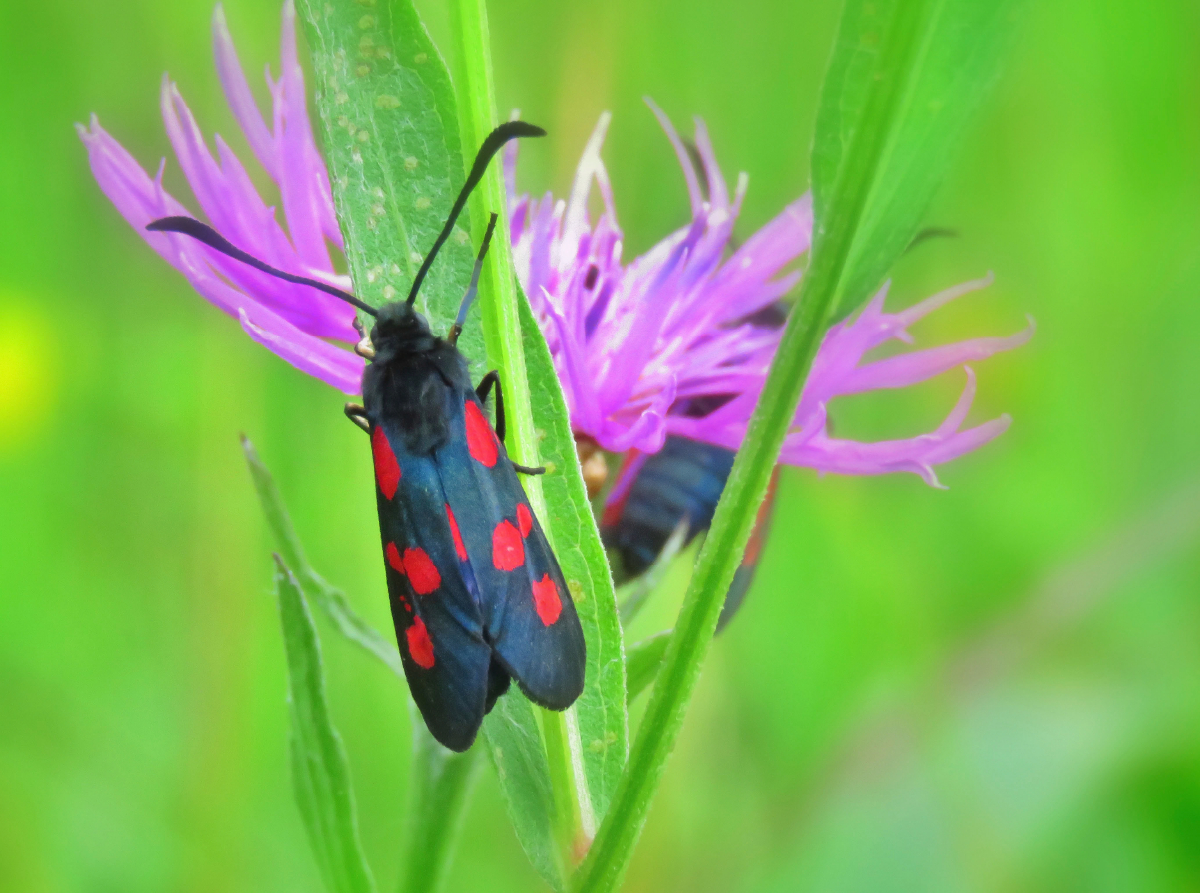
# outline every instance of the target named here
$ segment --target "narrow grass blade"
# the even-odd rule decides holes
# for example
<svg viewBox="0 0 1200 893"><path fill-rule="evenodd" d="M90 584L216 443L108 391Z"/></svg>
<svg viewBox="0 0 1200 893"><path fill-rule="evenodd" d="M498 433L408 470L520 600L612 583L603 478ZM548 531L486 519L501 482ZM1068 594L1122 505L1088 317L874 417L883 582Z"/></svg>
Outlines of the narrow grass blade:
<svg viewBox="0 0 1200 893"><path fill-rule="evenodd" d="M649 598L662 582L671 566L684 548L689 530L689 519L682 518L664 544L661 551L649 568L635 579L621 587L622 591L618 593L619 612L621 624L627 628L644 606Z"/></svg>
<svg viewBox="0 0 1200 893"><path fill-rule="evenodd" d="M630 646L628 657L628 699L631 704L640 693L653 683L659 671L673 631L666 630Z"/></svg>
<svg viewBox="0 0 1200 893"><path fill-rule="evenodd" d="M395 641L381 634L354 611L344 593L326 582L309 564L273 478L249 440L243 434L241 441L252 480L277 549L286 565L291 569L306 598L311 600L323 610L341 635L379 660L400 678L404 680L404 671Z"/></svg>
<svg viewBox="0 0 1200 893"><path fill-rule="evenodd" d="M940 183L964 128L997 78L1021 16L1025 0L937 0L929 7L914 61L898 101L896 124L888 135L861 222L854 238L846 274L835 300L835 319L847 314L878 288L897 258L913 243L935 189ZM865 114L871 79L878 69L879 37L901 0L855 0L847 3L819 105L812 158L814 207L818 228L815 239L820 243L838 176L851 160L848 150Z"/></svg>
<svg viewBox="0 0 1200 893"><path fill-rule="evenodd" d="M281 557L276 554L276 586L289 678L290 748L293 783L300 811L322 877L330 893L366 893L375 889L359 841L352 788L344 749L330 718L326 698L322 662L316 629L299 585Z"/></svg>

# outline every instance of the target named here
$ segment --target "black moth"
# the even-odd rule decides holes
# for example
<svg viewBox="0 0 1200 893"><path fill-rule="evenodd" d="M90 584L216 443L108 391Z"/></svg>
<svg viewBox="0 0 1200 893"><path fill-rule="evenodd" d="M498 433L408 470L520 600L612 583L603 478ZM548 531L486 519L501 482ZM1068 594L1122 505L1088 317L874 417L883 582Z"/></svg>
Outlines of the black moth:
<svg viewBox="0 0 1200 893"><path fill-rule="evenodd" d="M417 273L407 299L377 308L324 283L279 271L242 252L206 225L187 217L169 217L151 223L147 229L181 233L274 276L336 295L376 318L374 327L356 349L368 361L363 378L363 405L347 404L345 413L370 435L386 576L395 631L412 695L435 739L450 749L463 752L473 743L483 719L514 679L530 700L549 709L566 710L583 691L586 647L578 617L560 568L519 482L517 472L542 473L510 462L503 444L505 427L502 393L497 372L488 372L477 388L471 384L466 361L455 345L472 298L496 220L493 214L456 322L446 338L435 336L413 305L419 287L493 155L511 138L545 135L541 129L523 122L508 122L489 134L438 238ZM496 427L489 424L483 405L495 386Z"/></svg>

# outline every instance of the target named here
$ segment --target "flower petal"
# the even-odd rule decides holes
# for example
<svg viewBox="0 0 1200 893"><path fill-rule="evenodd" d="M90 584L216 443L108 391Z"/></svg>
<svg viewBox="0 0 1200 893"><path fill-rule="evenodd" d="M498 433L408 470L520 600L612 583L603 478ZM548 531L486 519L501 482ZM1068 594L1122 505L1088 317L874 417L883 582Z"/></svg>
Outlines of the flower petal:
<svg viewBox="0 0 1200 893"><path fill-rule="evenodd" d="M361 394L361 382L365 361L352 352L302 332L282 318L262 308L256 308L253 316L244 308L239 308L238 316L243 328L250 337L302 371L350 395Z"/></svg>
<svg viewBox="0 0 1200 893"><path fill-rule="evenodd" d="M599 149L610 118L602 116L579 165L569 201L556 203L548 193L539 203L514 193L512 153L506 173L515 221L512 231L517 271L533 301L564 383L574 428L610 450L657 451L668 432L735 449L741 444L783 329L780 301L796 284L801 273L790 265L811 246L813 223L811 194L802 195L727 257L748 180L741 174L732 201L703 121L696 120L694 160L662 111L646 100L663 127L684 171L693 219L625 266L620 261L622 242ZM991 283L990 277L946 290L897 314L884 311L887 284L854 316L830 328L822 340L783 449L782 461L837 473L868 474L908 471L939 487L933 466L982 445L1005 429L1007 417L960 431L974 393L974 374L967 368L968 384L952 412L935 431L914 438L867 443L829 438L825 408L830 400L846 394L905 386L1027 342L1034 327L1011 336L978 338L867 362L867 353L891 339L912 343L908 326L949 301ZM587 211L593 181L600 186L606 208L594 226ZM706 199L697 172L706 181Z"/></svg>
<svg viewBox="0 0 1200 893"><path fill-rule="evenodd" d="M1027 343L1034 333L1035 327L1031 319L1029 325L1025 330L1008 337L983 337L904 354L860 366L840 384L838 394L852 394L878 389L906 387L968 362L981 360L1001 351L1009 350Z"/></svg>
<svg viewBox="0 0 1200 893"><path fill-rule="evenodd" d="M218 4L215 8L212 22L213 48L218 74L226 99L256 158L273 180L278 181L279 175L272 137L253 97L230 34L222 5Z"/></svg>

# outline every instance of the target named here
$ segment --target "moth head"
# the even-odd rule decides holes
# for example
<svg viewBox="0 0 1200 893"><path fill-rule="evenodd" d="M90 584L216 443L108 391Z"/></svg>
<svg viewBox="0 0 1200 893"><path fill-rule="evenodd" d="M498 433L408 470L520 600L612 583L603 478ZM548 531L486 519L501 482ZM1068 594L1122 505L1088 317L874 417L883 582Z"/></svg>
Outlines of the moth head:
<svg viewBox="0 0 1200 893"><path fill-rule="evenodd" d="M430 337L430 329L425 317L405 301L386 303L378 309L375 321L370 333L370 339L376 355L392 355L403 352Z"/></svg>

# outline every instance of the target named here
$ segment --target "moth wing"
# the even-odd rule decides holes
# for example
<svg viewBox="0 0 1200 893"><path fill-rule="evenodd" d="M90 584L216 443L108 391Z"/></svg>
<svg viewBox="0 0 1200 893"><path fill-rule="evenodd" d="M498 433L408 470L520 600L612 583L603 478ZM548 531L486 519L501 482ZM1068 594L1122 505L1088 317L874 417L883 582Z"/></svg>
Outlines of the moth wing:
<svg viewBox="0 0 1200 893"><path fill-rule="evenodd" d="M736 572L725 599L717 624L716 633L722 632L742 605L755 576L760 556L768 538L772 523L779 470L777 465L773 472L766 496L760 506L752 533L743 556L743 560Z"/></svg>
<svg viewBox="0 0 1200 893"><path fill-rule="evenodd" d="M386 424L371 431L377 482L376 493L390 604L398 643L412 696L433 736L450 750L465 751L475 738L487 708L488 678L491 650L483 635L483 626L469 565L459 559L458 545L438 467L432 457L405 453L399 432Z"/></svg>
<svg viewBox="0 0 1200 893"><path fill-rule="evenodd" d="M479 593L484 633L501 663L532 701L550 709L566 709L583 690L586 650L580 621L561 570L504 449L492 429L474 392L458 392L456 405L450 408L454 437L435 454L451 505L458 522Z"/></svg>

